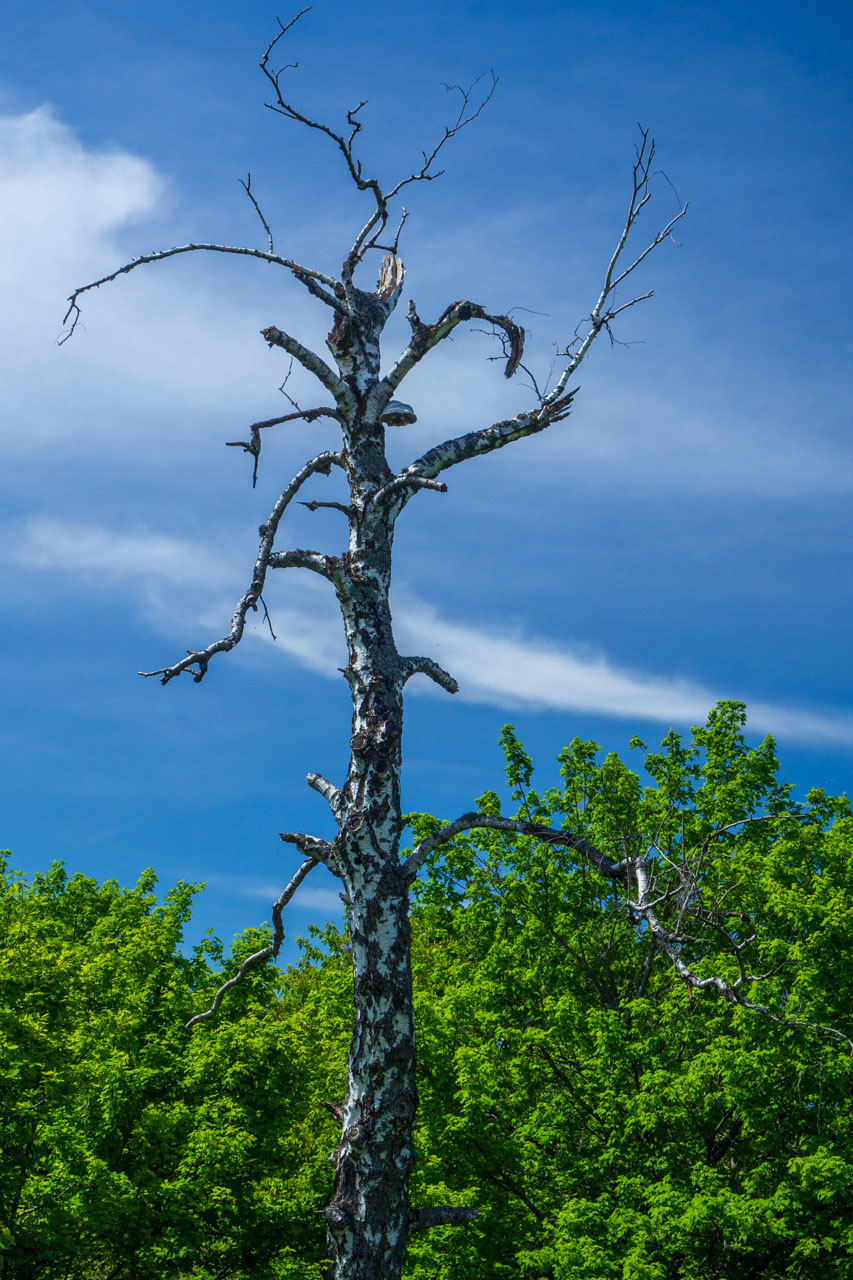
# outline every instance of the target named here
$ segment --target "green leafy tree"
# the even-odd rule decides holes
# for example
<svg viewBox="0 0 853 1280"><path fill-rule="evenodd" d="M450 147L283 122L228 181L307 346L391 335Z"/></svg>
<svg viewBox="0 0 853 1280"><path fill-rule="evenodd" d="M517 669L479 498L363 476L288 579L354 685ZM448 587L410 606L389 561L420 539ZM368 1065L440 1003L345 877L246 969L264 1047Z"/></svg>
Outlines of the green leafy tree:
<svg viewBox="0 0 853 1280"><path fill-rule="evenodd" d="M212 939L187 959L178 949L195 888L181 884L158 906L151 871L131 891L65 873L60 863L29 881L8 871L3 861L0 879L0 1148L0 1275L4 1277L119 1277L260 1277L318 1280L323 1249L321 1220L315 1211L332 1181L326 1158L334 1126L318 1098L340 1088L345 1050L319 1061L309 1047L340 990L349 1001L349 974L336 981L334 958L327 956L322 971L309 959L286 981L271 967L238 992L216 1025L203 1036L189 1036L183 1026L200 996L210 993L265 939L268 931L249 931L238 939L224 974L218 971L223 949Z"/></svg>
<svg viewBox="0 0 853 1280"><path fill-rule="evenodd" d="M519 819L564 826L616 858L641 847L657 867L657 915L664 929L679 934L692 974L757 977L772 1018L735 1003L714 985L699 994L683 980L647 924L637 927L630 887L606 877L577 849L510 832L473 830L434 850L413 916L421 1066L419 1193L425 1201L480 1204L482 1217L463 1236L445 1231L414 1247L408 1275L414 1280L516 1280L520 1276L572 1280L771 1280L782 1277L845 1280L853 1274L853 1111L849 1039L853 1034L853 825L848 804L813 791L802 804L782 782L772 739L752 749L743 741L744 708L722 703L686 745L671 732L659 752L642 751L647 783L613 754L600 761L596 745L575 740L560 756L561 784L540 794L531 788L532 764L509 726L503 733L507 778ZM482 813L500 814L499 796L490 792L478 803ZM421 815L413 823L422 839L438 828L435 820Z"/></svg>

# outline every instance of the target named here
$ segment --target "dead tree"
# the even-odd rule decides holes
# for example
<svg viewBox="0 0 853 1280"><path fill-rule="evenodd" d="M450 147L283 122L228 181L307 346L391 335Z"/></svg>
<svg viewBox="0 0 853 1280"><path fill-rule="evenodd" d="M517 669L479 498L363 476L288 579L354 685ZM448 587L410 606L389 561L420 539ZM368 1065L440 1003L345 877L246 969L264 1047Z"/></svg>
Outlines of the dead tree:
<svg viewBox="0 0 853 1280"><path fill-rule="evenodd" d="M614 859L566 833L469 813L401 859L401 779L404 688L413 675L422 674L453 694L456 680L429 656L400 654L396 646L389 603L395 523L405 508L423 489L444 493L449 469L543 431L566 419L574 403L573 377L592 344L623 311L650 297L652 291L617 297L648 255L668 238L687 207L681 208L639 251L628 247L650 194L655 142L643 131L636 152L627 214L592 309L559 356L563 365L552 383L541 386L523 363L524 331L514 320L469 300L454 301L433 321L422 319L413 301L408 301L409 343L383 374L379 355L383 329L402 296L405 271L397 250L407 211L397 209L404 188L439 176L435 163L446 143L478 117L493 93L495 80L459 91L459 112L417 170L389 187L366 175L356 152L363 102L349 112L341 132L303 114L285 94L284 73L271 61L296 19L280 28L260 62L272 90L271 110L326 137L337 149L353 183L369 204L368 214L336 276L308 267L275 253L273 235L248 181L244 185L266 231L266 249L195 242L140 257L72 293L64 342L78 324L81 295L143 265L198 251L250 256L283 268L331 313L330 362L273 323L262 336L316 378L326 395L324 404L251 425L248 441L229 442L252 454L256 478L263 432L288 419L330 417L340 425L341 448L317 454L289 481L260 529L260 545L250 584L238 603L227 636L153 673L165 684L188 671L200 683L214 657L240 643L248 615L259 607L270 571L307 568L330 584L340 606L349 655L344 674L352 694L351 758L342 788L312 772L306 780L330 806L338 832L332 841L286 831L281 838L298 849L304 860L273 909L274 942L249 960L191 1025L213 1017L228 986L277 953L282 940L281 909L318 862L340 879L347 908L354 973L354 1024L343 1105L329 1104L341 1126L333 1194L326 1212L330 1274L336 1280L392 1280L399 1277L411 1232L473 1219L477 1208L414 1209L408 1194L417 1103L408 894L428 852L460 831L486 825L579 845L601 873L634 889L631 908L689 983L705 986L679 959L678 939L657 920L648 859ZM385 428L415 422L415 411L396 398L407 375L462 324L486 324L502 344L507 379L524 369L532 389L527 410L434 446L394 473L386 458ZM333 508L347 520L349 545L338 555L277 547L281 519L311 478L342 471L350 492L348 503L307 501L309 509ZM355 282L361 267L381 255L375 288ZM737 987L722 983L729 999L744 1002Z"/></svg>

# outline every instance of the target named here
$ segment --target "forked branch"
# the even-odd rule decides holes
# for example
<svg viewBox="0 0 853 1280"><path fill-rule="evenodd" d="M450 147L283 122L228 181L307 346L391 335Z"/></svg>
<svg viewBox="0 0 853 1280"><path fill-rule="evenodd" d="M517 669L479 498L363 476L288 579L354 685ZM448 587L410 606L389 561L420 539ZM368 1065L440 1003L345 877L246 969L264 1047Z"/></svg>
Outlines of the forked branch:
<svg viewBox="0 0 853 1280"><path fill-rule="evenodd" d="M514 441L539 432L569 415L577 388L568 391L568 384L597 336L604 330L613 339L611 323L625 310L652 296L651 290L617 305L614 292L670 234L687 210L686 203L627 267L620 266L632 231L651 194L649 187L656 148L647 131L641 131L641 141L636 151L628 214L605 273L600 293L591 312L586 332L564 353L568 360L552 390L540 392L535 377L531 381L539 402L537 407L504 421L437 445L395 477L382 493L402 493L406 502L416 490L451 466L502 447ZM408 310L413 339L373 394L380 404L391 395L409 371L462 322L474 318L487 320L501 333L507 357L505 375L510 378L521 365L525 332L508 317L489 314L478 305L463 300L452 304L432 326L422 322L412 302Z"/></svg>
<svg viewBox="0 0 853 1280"><path fill-rule="evenodd" d="M627 216L607 268L601 290L587 321L578 325L574 339L564 351L558 351L558 355L567 357L568 361L552 391L543 399L546 404L561 397L594 341L603 330L614 341L611 325L614 319L624 311L654 296L651 289L616 305L616 291L657 247L672 236L673 227L687 214L689 204L685 203L627 267L621 265L632 232L645 206L651 198L650 183L655 153L655 143L648 131L641 128L641 140L636 149L631 196Z"/></svg>
<svg viewBox="0 0 853 1280"><path fill-rule="evenodd" d="M377 178L367 177L354 146L363 126L359 115L367 103L365 99L346 112L347 130L338 131L301 111L284 92L284 79L286 72L297 69L298 63L286 63L276 70L271 59L280 42L309 10L308 5L286 24L278 20L280 30L270 42L260 62L260 68L273 89L274 101L266 103L268 109L324 135L333 143L343 158L350 177L359 191L370 191L376 206L357 236L345 260L342 275L344 287L350 289L354 271L368 250L382 248L396 254L401 229L407 215L405 209L391 247L378 243L389 221L389 203L407 186L418 181L432 181L444 171L433 171L434 164L444 146L464 128L478 118L496 90L497 78L491 72L488 90L478 100L472 101L473 92L484 77L479 77L466 90L457 85L444 85L448 92L459 93L461 100L457 115L431 150L422 152L421 166L385 191Z"/></svg>

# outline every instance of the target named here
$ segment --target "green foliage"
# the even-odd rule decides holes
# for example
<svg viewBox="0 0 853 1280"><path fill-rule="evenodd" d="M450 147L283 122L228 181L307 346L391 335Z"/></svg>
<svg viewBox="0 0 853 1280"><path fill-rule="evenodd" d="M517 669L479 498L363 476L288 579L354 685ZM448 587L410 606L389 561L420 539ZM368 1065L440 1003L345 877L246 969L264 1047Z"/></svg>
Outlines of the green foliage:
<svg viewBox="0 0 853 1280"><path fill-rule="evenodd" d="M408 1280L545 1280L731 1280L853 1277L853 1232L849 1212L853 1171L853 1064L845 1041L801 1022L824 1024L853 1037L853 827L847 802L812 793L802 806L780 781L773 740L751 749L743 739L744 708L732 703L719 705L686 744L671 732L658 752L643 751L647 784L613 754L600 761L597 745L576 740L560 755L561 786L533 792L531 763L510 727L503 734L507 780L517 816L571 829L616 858L648 851L664 870L689 856L699 876L685 916L693 925L686 955L695 972L738 975L736 946L755 933L743 951L750 974L769 974L748 993L788 1020L780 1025L709 993L691 993L631 918L624 887L604 879L572 850L493 831L472 831L433 853L414 911L422 1108L418 1193L425 1202L478 1204L483 1214L470 1231L446 1230L415 1241ZM683 905L674 894L658 911L670 926ZM489 792L480 811L497 812L498 797Z"/></svg>
<svg viewBox="0 0 853 1280"><path fill-rule="evenodd" d="M421 1105L414 1203L478 1205L482 1215L471 1227L435 1230L413 1239L406 1280L853 1280L853 1060L843 1036L853 1038L853 821L847 801L812 791L802 803L782 781L773 743L745 744L743 707L722 703L686 742L670 733L656 752L633 740L637 770L577 739L559 755L559 785L533 790L533 765L510 726L501 734L512 813L584 836L615 858L647 852L660 869L661 920L690 934L684 953L695 973L759 974L742 988L783 1021L732 1006L713 991L691 994L631 915L625 887L602 878L576 851L494 831L469 832L435 851L418 884L413 921ZM133 890L66 875L59 864L30 883L5 871L0 878L0 1255L3 1280L100 1280L117 1268L135 1280L319 1280L324 1273L321 1211L329 1196L336 1125L323 1103L342 1099L351 1017L351 970L345 935L331 925L304 944L301 961L283 974L270 966L228 994L217 1019L186 1033L184 1022L268 935L250 930L236 941L228 963L213 938L186 958L178 946L194 889L181 885L158 906L151 873ZM442 825L430 815L410 816L418 840ZM695 876L685 897L677 870L688 862ZM479 801L482 812L501 812L496 790Z"/></svg>
<svg viewBox="0 0 853 1280"><path fill-rule="evenodd" d="M5 870L0 875L0 1146L0 1268L6 1277L99 1277L119 1270L142 1280L169 1276L319 1279L324 1246L317 1206L329 1188L326 1156L335 1127L318 1102L324 1088L340 1092L341 1059L319 1063L311 1045L336 989L334 960L302 966L285 983L272 967L233 993L216 1022L189 1033L183 1027L223 979L208 963L221 957L221 947L212 939L187 959L178 950L194 889L181 884L157 906L153 873L146 873L133 891L67 874L59 863L29 882ZM229 972L267 936L251 930L236 941Z"/></svg>

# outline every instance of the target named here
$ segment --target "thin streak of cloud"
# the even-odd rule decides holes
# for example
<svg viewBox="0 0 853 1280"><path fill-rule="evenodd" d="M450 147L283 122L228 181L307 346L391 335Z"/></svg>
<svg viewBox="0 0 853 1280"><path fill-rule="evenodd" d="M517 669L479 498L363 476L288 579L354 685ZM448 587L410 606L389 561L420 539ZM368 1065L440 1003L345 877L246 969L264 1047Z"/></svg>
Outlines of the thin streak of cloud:
<svg viewBox="0 0 853 1280"><path fill-rule="evenodd" d="M426 604L411 602L395 610L396 629L400 638L430 652L458 679L463 699L506 707L528 707L554 711L569 711L623 718L637 718L673 725L704 722L709 709L721 698L738 698L747 701L751 729L801 741L853 743L853 717L744 699L741 691L714 690L690 680L652 675L618 667L603 656L588 656L532 638L512 636L444 620Z"/></svg>
<svg viewBox="0 0 853 1280"><path fill-rule="evenodd" d="M448 621L423 601L403 596L394 604L395 627L401 646L415 652L432 654L459 679L461 698L506 709L524 707L546 711L569 711L677 725L703 722L710 707L721 697L744 697L741 690L715 690L694 681L639 672L617 666L602 655L592 655L537 639ZM138 596L144 614L158 629L186 641L187 620L224 632L231 612L222 602L236 575L232 562L187 540L141 530L114 532L102 526L32 518L25 524L23 536L4 539L4 558L16 566L65 574L103 585L125 582ZM342 655L341 628L332 599L322 583L291 574L275 608L276 649L323 676L336 677ZM747 699L752 729L796 740L850 745L853 741L853 716ZM258 626L257 634L270 640L269 632Z"/></svg>
<svg viewBox="0 0 853 1280"><path fill-rule="evenodd" d="M214 875L206 876L206 881L211 887L237 896L261 900L267 903L275 902L285 884L255 877L232 875ZM322 914L328 917L342 917L344 909L339 889L320 887L307 884L301 886L288 905L287 912L308 911Z"/></svg>

